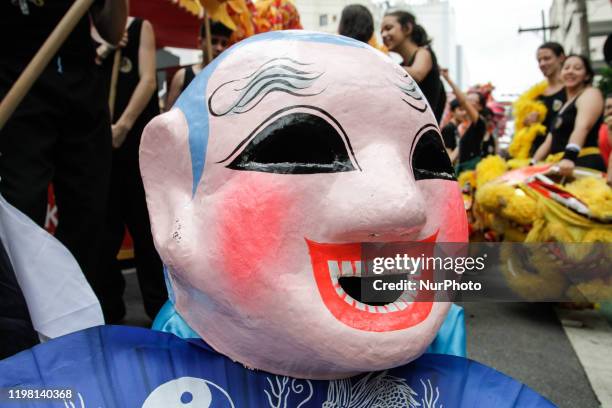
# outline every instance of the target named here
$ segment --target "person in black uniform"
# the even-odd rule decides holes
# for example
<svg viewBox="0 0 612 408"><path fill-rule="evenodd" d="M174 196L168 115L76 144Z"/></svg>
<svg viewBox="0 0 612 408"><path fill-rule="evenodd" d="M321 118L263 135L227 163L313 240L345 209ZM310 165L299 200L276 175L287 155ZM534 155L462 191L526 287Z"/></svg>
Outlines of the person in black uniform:
<svg viewBox="0 0 612 408"><path fill-rule="evenodd" d="M381 33L384 44L391 51L398 53L403 59L402 66L417 83L428 102L439 124L446 106L446 93L440 77L440 72L435 54L431 48L431 42L424 28L416 22L415 16L405 11L395 11L385 15L382 22Z"/></svg>
<svg viewBox="0 0 612 408"><path fill-rule="evenodd" d="M603 97L600 91L592 86L593 79L595 74L588 59L579 55L569 55L565 61L562 68L561 77L565 86L567 101L561 109L553 122L552 127L544 142L537 151L533 158L534 162L545 159L548 154L559 155L559 173L564 176L571 176L576 165L606 172L605 165L598 148L598 131L603 121L602 116L604 105Z"/></svg>
<svg viewBox="0 0 612 408"><path fill-rule="evenodd" d="M155 55L156 51L153 28L147 20L130 17L125 37L120 44L121 57L112 122L112 132L113 146L111 180L106 228L101 263L104 274L94 288L100 299L107 323L120 322L126 311L123 296L125 282L117 258L123 239L126 225L133 239L137 275L147 315L153 319L167 298L161 259L155 249L151 233L144 189L139 169L139 145L142 132L147 123L159 113L157 93ZM104 44L97 48L109 84L112 71L113 61L111 49Z"/></svg>
<svg viewBox="0 0 612 408"><path fill-rule="evenodd" d="M466 111L470 124L459 141L459 145L451 159L457 159L456 173L459 174L463 171L474 169L482 157L483 148L482 146L483 140L487 131L486 125L486 121L483 115L486 113L486 101L484 95L476 92L470 92L466 96L450 78L447 69L441 69L441 75L447 82L452 89L460 106Z"/></svg>
<svg viewBox="0 0 612 408"><path fill-rule="evenodd" d="M187 87L198 73L207 65L206 58L206 43L205 26L202 24L200 28L200 36L199 40L201 49L203 53L202 58L202 62L188 67L179 69L173 77L168 93L166 108L168 110L172 107L180 95ZM219 22L211 21L211 35L212 55L214 59L224 51L228 46L233 31Z"/></svg>
<svg viewBox="0 0 612 408"><path fill-rule="evenodd" d="M490 155L495 155L497 151L497 147L495 134L494 115L493 111L486 106L486 102L482 102L486 99L478 97L479 104L485 104L485 106L480 113L483 118L485 122L486 129L485 134L481 143L481 158L485 158Z"/></svg>
<svg viewBox="0 0 612 408"><path fill-rule="evenodd" d="M110 167L111 140L107 104L99 80L99 71L94 62L95 49L90 36L90 19L104 38L111 43L119 43L127 14L127 0L96 0L88 14L81 19L0 132L0 191L6 200L40 225L44 226L47 208L47 195L49 184L53 182L59 216L56 237L67 247L76 259L88 280L92 282L97 274L99 242L105 215ZM0 99L4 97L35 54L72 5L73 0L32 1L0 1L0 34L3 56L0 65ZM22 333L21 339L0 319L0 337L8 336L19 348L11 348L11 352L30 347L37 336ZM11 298L0 296L0 309L12 311L13 316L29 316L22 301L5 308ZM0 277L0 287L8 288L19 298L20 289L9 275L3 273Z"/></svg>
<svg viewBox="0 0 612 408"><path fill-rule="evenodd" d="M450 102L450 107L451 117L448 123L442 128L441 132L445 147L451 159L456 158L457 152L455 152L458 146L458 142L460 138L459 125L465 120L466 112L457 99L455 99ZM452 163L455 160L451 160Z"/></svg>
<svg viewBox="0 0 612 408"><path fill-rule="evenodd" d="M538 48L537 55L538 65L548 84L544 92L536 98L543 103L547 109L546 115L542 123L546 127L547 131L550 131L553 119L566 101L566 95L563 83L561 79L561 69L566 56L563 48L559 43L553 42L546 42ZM534 140L530 149L531 158L545 139L545 135L538 135ZM538 114L534 112L525 119L525 125L528 126L538 121Z"/></svg>

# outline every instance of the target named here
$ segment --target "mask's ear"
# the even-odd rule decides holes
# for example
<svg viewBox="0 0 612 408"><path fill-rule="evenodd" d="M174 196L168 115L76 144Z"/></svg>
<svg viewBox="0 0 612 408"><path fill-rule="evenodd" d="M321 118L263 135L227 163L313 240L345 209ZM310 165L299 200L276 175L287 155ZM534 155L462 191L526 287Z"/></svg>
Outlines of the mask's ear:
<svg viewBox="0 0 612 408"><path fill-rule="evenodd" d="M189 141L189 128L185 117L180 109L175 108L170 111L154 118L144 129L140 146L140 169L145 189L147 203L153 236L157 250L164 261L168 261L166 251L174 233L176 220L181 218L180 213L192 200L192 186L193 180Z"/></svg>

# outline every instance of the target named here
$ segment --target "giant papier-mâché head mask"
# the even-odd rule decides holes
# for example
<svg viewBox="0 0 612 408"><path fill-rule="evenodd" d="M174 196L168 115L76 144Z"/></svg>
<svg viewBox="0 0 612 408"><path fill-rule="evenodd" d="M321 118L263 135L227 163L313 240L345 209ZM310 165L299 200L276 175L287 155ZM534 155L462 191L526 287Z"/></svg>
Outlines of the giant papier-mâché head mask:
<svg viewBox="0 0 612 408"><path fill-rule="evenodd" d="M337 281L344 275L359 275L360 243L422 241L465 242L468 230L462 201L431 110L414 82L403 69L372 47L344 37L301 31L264 33L239 43L221 55L196 77L171 111L154 119L146 128L141 145L140 158L155 244L167 268L176 309L193 329L217 351L250 367L295 377L329 379L401 365L418 357L430 344L448 311L449 303L399 301L376 307L352 299Z"/></svg>

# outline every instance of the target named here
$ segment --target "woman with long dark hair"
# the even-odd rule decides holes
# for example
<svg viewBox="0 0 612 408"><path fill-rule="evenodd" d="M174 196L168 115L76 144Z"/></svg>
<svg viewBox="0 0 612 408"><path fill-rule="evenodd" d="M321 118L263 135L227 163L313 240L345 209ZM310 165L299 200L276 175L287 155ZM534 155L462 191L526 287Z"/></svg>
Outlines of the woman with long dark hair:
<svg viewBox="0 0 612 408"><path fill-rule="evenodd" d="M602 122L602 115L604 104L603 96L600 91L592 86L594 72L588 59L580 55L570 55L564 62L561 73L561 77L565 86L567 101L553 120L550 130L545 140L534 156L534 161L542 160L549 154L558 156L559 173L564 176L570 176L577 165L606 172L606 169L598 147L598 131ZM553 160L558 158L553 156Z"/></svg>
<svg viewBox="0 0 612 408"><path fill-rule="evenodd" d="M385 15L382 22L381 33L383 41L390 51L398 53L403 59L402 66L418 84L434 113L436 118L440 123L446 102L446 94L440 77L440 73L436 57L430 46L431 40L422 26L417 23L414 15L405 11L393 11Z"/></svg>

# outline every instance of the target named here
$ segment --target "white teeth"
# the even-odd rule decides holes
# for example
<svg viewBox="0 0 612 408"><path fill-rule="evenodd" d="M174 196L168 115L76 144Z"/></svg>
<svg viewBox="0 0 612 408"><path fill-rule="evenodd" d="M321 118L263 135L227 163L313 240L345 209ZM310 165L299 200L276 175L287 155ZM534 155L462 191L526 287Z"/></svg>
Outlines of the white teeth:
<svg viewBox="0 0 612 408"><path fill-rule="evenodd" d="M386 307L389 313L390 312L400 311L400 309L394 304L396 303L393 303L386 305Z"/></svg>
<svg viewBox="0 0 612 408"><path fill-rule="evenodd" d="M345 276L362 276L362 261L344 261L328 260L328 268L333 286L338 296L351 306L359 310L374 314L378 313L383 314L402 311L406 309L416 295L415 293L410 293L404 292L398 300L385 306L375 306L367 305L354 299L345 292L339 283L339 278Z"/></svg>
<svg viewBox="0 0 612 408"><path fill-rule="evenodd" d="M354 302L354 300L348 295L346 296L345 296L343 300L348 304L352 306Z"/></svg>
<svg viewBox="0 0 612 408"><path fill-rule="evenodd" d="M362 274L362 262L360 261L355 261L354 265L356 273L356 276L361 276Z"/></svg>
<svg viewBox="0 0 612 408"><path fill-rule="evenodd" d="M328 260L328 268L331 276L336 278L341 275L340 272L338 264L338 261Z"/></svg>
<svg viewBox="0 0 612 408"><path fill-rule="evenodd" d="M339 262L334 260L328 260L328 266L329 272L332 278L336 278L346 276L361 276L362 265L360 261L353 262L349 261L343 261Z"/></svg>
<svg viewBox="0 0 612 408"><path fill-rule="evenodd" d="M342 261L342 270L341 275L344 276L352 276L354 275L354 271L353 269L350 261Z"/></svg>

